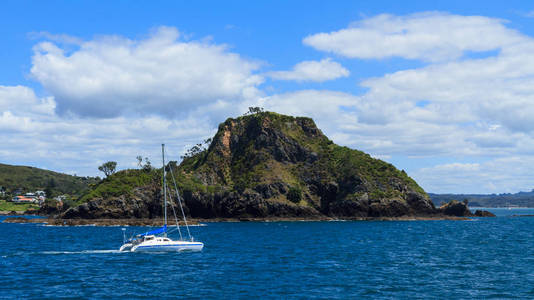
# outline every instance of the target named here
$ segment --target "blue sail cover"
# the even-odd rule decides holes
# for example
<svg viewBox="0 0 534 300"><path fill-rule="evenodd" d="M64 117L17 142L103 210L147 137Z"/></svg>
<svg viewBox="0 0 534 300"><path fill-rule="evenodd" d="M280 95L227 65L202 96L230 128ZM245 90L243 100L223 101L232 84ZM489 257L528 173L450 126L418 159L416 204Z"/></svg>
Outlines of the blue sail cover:
<svg viewBox="0 0 534 300"><path fill-rule="evenodd" d="M140 237L142 237L148 235L154 235L166 232L167 230L167 225L164 225L163 227L141 234L137 235Z"/></svg>

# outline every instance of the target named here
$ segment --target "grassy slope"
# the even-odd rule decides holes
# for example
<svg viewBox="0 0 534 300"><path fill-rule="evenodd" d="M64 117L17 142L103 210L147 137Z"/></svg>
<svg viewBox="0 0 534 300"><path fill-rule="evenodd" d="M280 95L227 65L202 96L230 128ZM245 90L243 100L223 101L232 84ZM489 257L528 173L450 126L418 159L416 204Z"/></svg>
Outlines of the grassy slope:
<svg viewBox="0 0 534 300"><path fill-rule="evenodd" d="M123 195L132 193L134 188L144 186L154 182L156 180L161 176L161 170L153 170L149 171L134 169L120 171L104 179L93 188L82 195L77 202L80 203L86 202L94 198L104 198Z"/></svg>
<svg viewBox="0 0 534 300"><path fill-rule="evenodd" d="M20 188L25 192L39 190L44 190L52 180L55 186L51 190L56 194L64 194L79 195L86 191L91 183L95 183L97 179L69 175L55 172L37 168L24 166L15 166L3 164L0 164L0 186L4 187L9 191Z"/></svg>
<svg viewBox="0 0 534 300"><path fill-rule="evenodd" d="M276 128L306 148L319 154L323 158L315 162L313 169L321 171L324 180L331 180L340 179L355 175L362 178L371 185L375 187L375 198L394 197L397 191L391 189L380 191L377 186L391 186L388 182L391 178L398 178L412 189L423 194L427 193L411 178L403 171L397 169L392 165L379 159L375 159L364 152L337 145L322 134L313 136L303 131L303 127L295 125L295 122L306 125L311 128L316 128L313 120L309 118L287 116L269 112L245 116L234 119L229 119L219 126L219 131L213 140L218 140L218 135L222 134L223 128L232 124L249 124L253 122L262 123L267 117L274 128ZM250 140L248 144L244 145L241 150L245 155L239 156L238 160L233 160L230 166L223 166L224 162L212 152L206 151L184 160L179 168L184 171L179 181L189 190L203 190L207 189L192 175L196 172L208 172L214 163L221 168L226 168L231 175L227 177L226 183L233 188L241 189L251 187L259 183L273 181L279 178L293 186L303 186L300 177L299 171L303 166L297 164L292 167L282 164L271 159L266 164L256 164L255 160L259 157L267 155L260 150L254 149L254 140ZM238 132L244 128L236 128Z"/></svg>
<svg viewBox="0 0 534 300"><path fill-rule="evenodd" d="M29 209L37 209L40 207L36 204L16 203L4 201L5 200L0 200L0 211L25 211Z"/></svg>

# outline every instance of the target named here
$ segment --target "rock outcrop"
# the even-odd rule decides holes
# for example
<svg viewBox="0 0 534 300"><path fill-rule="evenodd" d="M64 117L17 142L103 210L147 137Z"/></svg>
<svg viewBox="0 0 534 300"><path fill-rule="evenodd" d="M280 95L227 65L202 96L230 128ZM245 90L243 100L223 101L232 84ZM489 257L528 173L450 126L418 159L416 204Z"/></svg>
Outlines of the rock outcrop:
<svg viewBox="0 0 534 300"><path fill-rule="evenodd" d="M453 200L443 205L437 210L442 214L450 216L463 217L496 217L493 213L487 211L481 210L476 210L474 214L469 210L467 202L460 202L456 200Z"/></svg>
<svg viewBox="0 0 534 300"><path fill-rule="evenodd" d="M480 210L476 210L474 214L475 217L496 217L496 215L488 211Z"/></svg>

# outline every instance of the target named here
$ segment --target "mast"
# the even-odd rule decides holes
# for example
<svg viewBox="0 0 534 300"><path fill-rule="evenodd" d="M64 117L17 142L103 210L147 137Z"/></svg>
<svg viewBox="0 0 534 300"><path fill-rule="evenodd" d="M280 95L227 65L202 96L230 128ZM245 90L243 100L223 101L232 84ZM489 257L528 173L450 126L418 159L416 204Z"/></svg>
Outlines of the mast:
<svg viewBox="0 0 534 300"><path fill-rule="evenodd" d="M166 176L165 163L164 148L164 144L162 144L162 151L163 169L163 181L164 199L164 224L165 228L167 224L167 209L166 188Z"/></svg>

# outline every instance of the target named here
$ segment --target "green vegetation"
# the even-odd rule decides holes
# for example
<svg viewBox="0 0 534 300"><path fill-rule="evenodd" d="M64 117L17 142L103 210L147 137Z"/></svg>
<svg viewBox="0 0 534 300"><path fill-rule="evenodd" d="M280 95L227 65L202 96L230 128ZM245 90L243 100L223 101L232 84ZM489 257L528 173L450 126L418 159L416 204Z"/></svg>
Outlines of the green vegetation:
<svg viewBox="0 0 534 300"><path fill-rule="evenodd" d="M113 161L109 161L105 163L98 167L98 170L104 173L106 177L107 177L115 173L117 163Z"/></svg>
<svg viewBox="0 0 534 300"><path fill-rule="evenodd" d="M104 179L92 189L79 198L76 202L79 203L83 203L94 198L104 198L129 194L133 193L134 188L148 185L155 182L161 175L161 170L144 170L130 169L117 172Z"/></svg>
<svg viewBox="0 0 534 300"><path fill-rule="evenodd" d="M189 158L195 156L200 153L206 151L207 149L210 145L212 141L212 139L211 138L204 140L204 142L203 143L199 143L187 150L185 155L180 157L183 159Z"/></svg>
<svg viewBox="0 0 534 300"><path fill-rule="evenodd" d="M74 176L55 172L32 167L22 166L16 166L0 164L0 186L6 188L8 195L17 189L21 189L21 193L29 192L33 192L37 190L43 190L51 194L47 194L48 197L63 194L80 195L89 189L89 185L98 182L100 178Z"/></svg>
<svg viewBox="0 0 534 300"><path fill-rule="evenodd" d="M301 201L302 197L302 191L299 187L295 187L291 186L289 190L287 196L288 200L289 200L294 203L298 203Z"/></svg>
<svg viewBox="0 0 534 300"><path fill-rule="evenodd" d="M8 202L4 200L0 200L0 211L25 211L31 209L38 209L39 207L37 204L19 203Z"/></svg>
<svg viewBox="0 0 534 300"><path fill-rule="evenodd" d="M390 181L394 178L398 179L409 186L413 190L420 193L425 194L425 191L411 178L403 171L396 169L393 165L378 159L374 159L370 155L360 151L332 144L328 150L330 172L338 175L349 176L357 175L366 182L376 187L375 196L379 198L390 197L394 196L396 190L390 189L383 190L381 187L391 186Z"/></svg>

